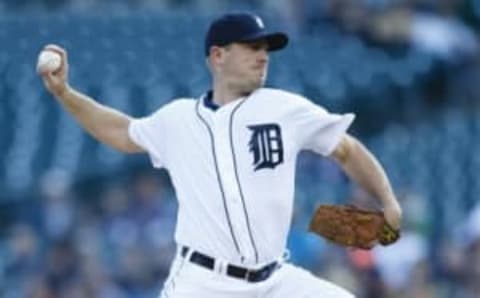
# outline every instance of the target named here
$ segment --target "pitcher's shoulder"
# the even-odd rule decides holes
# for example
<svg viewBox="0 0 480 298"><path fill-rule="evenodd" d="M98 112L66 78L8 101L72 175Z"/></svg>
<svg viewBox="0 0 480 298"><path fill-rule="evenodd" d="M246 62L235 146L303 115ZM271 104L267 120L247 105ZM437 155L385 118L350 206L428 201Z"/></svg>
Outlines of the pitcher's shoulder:
<svg viewBox="0 0 480 298"><path fill-rule="evenodd" d="M197 99L191 98L175 98L177 99L173 99L167 103L159 107L156 112L161 112L166 111L170 112L179 111L189 110L194 108L197 102Z"/></svg>
<svg viewBox="0 0 480 298"><path fill-rule="evenodd" d="M296 105L301 105L311 103L311 100L297 93L292 92L281 89L273 88L261 88L256 92L259 97L268 99L277 103L289 104Z"/></svg>
<svg viewBox="0 0 480 298"><path fill-rule="evenodd" d="M181 109L186 108L194 108L198 101L198 99L194 98L177 98L173 100L172 100L169 105L173 108Z"/></svg>

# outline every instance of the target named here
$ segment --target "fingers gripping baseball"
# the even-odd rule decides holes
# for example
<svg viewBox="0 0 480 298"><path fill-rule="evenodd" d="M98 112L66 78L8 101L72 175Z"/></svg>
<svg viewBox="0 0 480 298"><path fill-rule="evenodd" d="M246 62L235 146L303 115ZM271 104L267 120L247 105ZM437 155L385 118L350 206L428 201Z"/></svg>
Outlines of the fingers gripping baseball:
<svg viewBox="0 0 480 298"><path fill-rule="evenodd" d="M46 87L48 91L54 95L59 95L63 93L67 86L68 70L68 63L67 54L65 50L59 46L51 44L46 46L45 46L39 54L37 64L37 73L41 76Z"/></svg>

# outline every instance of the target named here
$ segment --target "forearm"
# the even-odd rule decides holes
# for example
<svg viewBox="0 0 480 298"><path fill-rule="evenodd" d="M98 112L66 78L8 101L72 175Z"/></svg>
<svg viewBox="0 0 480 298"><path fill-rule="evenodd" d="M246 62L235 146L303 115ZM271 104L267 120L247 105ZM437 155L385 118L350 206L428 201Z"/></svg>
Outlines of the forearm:
<svg viewBox="0 0 480 298"><path fill-rule="evenodd" d="M359 141L352 137L347 136L344 142L349 142L344 147L346 151L336 157L345 172L349 177L381 202L383 206L398 204L397 202L388 178L383 168L377 159L371 154L369 150L362 145Z"/></svg>
<svg viewBox="0 0 480 298"><path fill-rule="evenodd" d="M68 83L68 71L69 67L68 63L67 52L62 48L56 45L51 45L46 46L42 51L48 51L61 56L61 63L57 70L50 70L40 67L37 70L41 76L47 90L60 102L61 102L67 111L72 114L85 130L98 140L118 150L126 152L141 152L144 150L131 141L128 132L128 128L131 120L129 116L118 111L103 105L95 101L86 95L79 92L70 87Z"/></svg>
<svg viewBox="0 0 480 298"><path fill-rule="evenodd" d="M79 92L72 88L67 86L62 92L55 97L64 107L80 124L83 128L95 138L101 142L106 144L116 149L126 152L137 152L141 148L135 148L128 138L128 128L131 118L127 115L116 110L101 104L86 95Z"/></svg>

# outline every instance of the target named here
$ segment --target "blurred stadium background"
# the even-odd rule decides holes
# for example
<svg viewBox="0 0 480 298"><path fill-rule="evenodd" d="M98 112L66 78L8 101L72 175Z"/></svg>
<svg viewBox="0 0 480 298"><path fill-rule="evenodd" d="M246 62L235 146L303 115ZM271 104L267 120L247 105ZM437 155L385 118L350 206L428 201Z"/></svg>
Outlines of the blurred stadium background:
<svg viewBox="0 0 480 298"><path fill-rule="evenodd" d="M104 103L136 116L146 115L175 97L200 95L208 88L209 80L203 60L203 36L211 16L234 9L251 9L263 16L268 24L287 30L293 36L288 50L272 54L269 85L301 93L335 112L354 111L358 117L351 132L365 142L384 164L404 208L404 230L401 242L391 247L364 251L344 250L305 232L313 208L320 203L354 202L363 205L368 204L367 196L348 181L334 164L305 152L298 162L296 206L289 244L293 261L353 291L361 298L401 297L416 298L480 298L480 107L480 63L478 31L480 23L480 0L207 0L0 0L0 298L54 298L61 297L137 298L157 297L175 249L173 242L176 202L167 174L162 171L152 171L145 156L129 156L114 152L86 135L46 92L35 72L37 53L47 43L59 43L69 51L72 85Z"/></svg>

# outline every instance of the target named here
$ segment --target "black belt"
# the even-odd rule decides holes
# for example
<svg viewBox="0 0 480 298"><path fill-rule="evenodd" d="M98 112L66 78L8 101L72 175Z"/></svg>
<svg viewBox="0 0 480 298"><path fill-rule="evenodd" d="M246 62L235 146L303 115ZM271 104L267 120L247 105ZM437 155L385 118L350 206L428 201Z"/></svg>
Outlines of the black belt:
<svg viewBox="0 0 480 298"><path fill-rule="evenodd" d="M226 275L232 277L242 279L251 282L258 282L263 281L269 278L276 269L280 267L279 263L275 261L266 265L258 270L252 270L245 268L229 264L227 266ZM197 251L193 251L190 256L189 261L196 264L211 270L215 269L214 268L215 262L214 258L198 252ZM181 256L186 257L190 249L190 248L183 246L181 250Z"/></svg>

